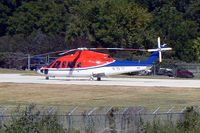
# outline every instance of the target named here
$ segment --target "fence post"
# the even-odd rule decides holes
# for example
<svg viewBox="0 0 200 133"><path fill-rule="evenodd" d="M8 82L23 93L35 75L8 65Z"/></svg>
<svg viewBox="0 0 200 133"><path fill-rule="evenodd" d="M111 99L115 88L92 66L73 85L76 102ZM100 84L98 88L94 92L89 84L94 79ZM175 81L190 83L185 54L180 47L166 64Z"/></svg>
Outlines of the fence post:
<svg viewBox="0 0 200 133"><path fill-rule="evenodd" d="M154 120L156 117L156 112L161 108L159 107L152 113L154 116Z"/></svg>
<svg viewBox="0 0 200 133"><path fill-rule="evenodd" d="M110 107L106 112L105 117L105 133L108 133L107 127L108 128L107 126L108 114L112 109L114 107Z"/></svg>
<svg viewBox="0 0 200 133"><path fill-rule="evenodd" d="M48 112L48 114L50 114L57 108L55 106L51 108Z"/></svg>
<svg viewBox="0 0 200 133"><path fill-rule="evenodd" d="M171 121L170 113L174 108L174 106L173 106L168 110L167 115L168 122L169 121Z"/></svg>
<svg viewBox="0 0 200 133"><path fill-rule="evenodd" d="M182 110L180 112L180 119L182 120L184 116L184 111L185 111L187 107L185 105Z"/></svg>
<svg viewBox="0 0 200 133"><path fill-rule="evenodd" d="M87 114L88 118L88 132L91 132L91 114L98 108L96 107L95 107Z"/></svg>
<svg viewBox="0 0 200 133"><path fill-rule="evenodd" d="M153 74L155 77L156 73L156 68L154 63L153 68Z"/></svg>
<svg viewBox="0 0 200 133"><path fill-rule="evenodd" d="M128 107L124 109L122 113L121 115L120 113L121 117L121 132L123 133L124 131L124 124L125 126L124 122L125 124L124 120L125 116L124 115L127 111L129 108L130 107Z"/></svg>
<svg viewBox="0 0 200 133"><path fill-rule="evenodd" d="M75 107L69 114L68 112L69 125L69 130L68 128L69 132L70 133L72 132L72 125L71 116L74 111L77 110L78 107Z"/></svg>
<svg viewBox="0 0 200 133"><path fill-rule="evenodd" d="M186 106L184 106L184 107L181 111L182 114L186 108Z"/></svg>
<svg viewBox="0 0 200 133"><path fill-rule="evenodd" d="M140 132L140 124L141 120L140 122L141 118L140 120L141 116L141 112L145 109L143 106L143 108L138 111L137 111L136 115L137 121L136 122L138 123L135 123L137 127L137 132Z"/></svg>
<svg viewBox="0 0 200 133"><path fill-rule="evenodd" d="M4 108L2 112L0 114L0 126L4 125L3 124L3 115L8 109L9 108Z"/></svg>

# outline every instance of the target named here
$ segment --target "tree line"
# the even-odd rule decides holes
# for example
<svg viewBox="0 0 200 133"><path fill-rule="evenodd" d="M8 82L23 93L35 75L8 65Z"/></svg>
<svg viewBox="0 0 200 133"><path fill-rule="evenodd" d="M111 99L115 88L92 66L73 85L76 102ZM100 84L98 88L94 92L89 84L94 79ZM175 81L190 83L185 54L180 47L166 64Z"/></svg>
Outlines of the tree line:
<svg viewBox="0 0 200 133"><path fill-rule="evenodd" d="M156 41L157 35L161 37L163 43L167 44L175 50L170 53L170 58L177 59L189 62L200 62L200 56L200 0L118 0L0 0L0 52L19 52L27 54L36 54L83 46L92 47L115 47L138 48L154 48L158 45Z"/></svg>

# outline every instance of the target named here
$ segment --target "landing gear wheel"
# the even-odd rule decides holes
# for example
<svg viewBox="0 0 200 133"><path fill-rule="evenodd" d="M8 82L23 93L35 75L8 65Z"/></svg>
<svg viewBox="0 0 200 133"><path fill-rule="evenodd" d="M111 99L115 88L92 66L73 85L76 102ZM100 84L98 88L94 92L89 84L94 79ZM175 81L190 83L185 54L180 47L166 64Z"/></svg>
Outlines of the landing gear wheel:
<svg viewBox="0 0 200 133"><path fill-rule="evenodd" d="M44 78L47 80L49 80L49 77L47 76Z"/></svg>
<svg viewBox="0 0 200 133"><path fill-rule="evenodd" d="M94 77L92 76L90 76L90 80L93 81L94 79Z"/></svg>
<svg viewBox="0 0 200 133"><path fill-rule="evenodd" d="M101 81L101 77L97 77L97 81Z"/></svg>

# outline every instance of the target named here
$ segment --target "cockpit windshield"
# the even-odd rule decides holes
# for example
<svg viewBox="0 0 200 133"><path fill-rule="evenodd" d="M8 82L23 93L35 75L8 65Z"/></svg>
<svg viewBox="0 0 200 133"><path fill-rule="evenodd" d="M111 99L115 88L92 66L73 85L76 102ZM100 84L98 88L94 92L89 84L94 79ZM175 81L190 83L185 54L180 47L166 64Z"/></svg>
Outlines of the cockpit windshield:
<svg viewBox="0 0 200 133"><path fill-rule="evenodd" d="M53 64L55 60L51 61L48 65L47 63L47 67L49 67Z"/></svg>

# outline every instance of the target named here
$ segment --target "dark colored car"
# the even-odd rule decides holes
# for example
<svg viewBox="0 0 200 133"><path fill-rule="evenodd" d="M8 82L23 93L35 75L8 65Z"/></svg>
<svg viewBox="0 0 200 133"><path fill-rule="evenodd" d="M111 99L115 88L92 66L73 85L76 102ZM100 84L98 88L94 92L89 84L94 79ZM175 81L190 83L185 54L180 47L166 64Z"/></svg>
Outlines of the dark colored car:
<svg viewBox="0 0 200 133"><path fill-rule="evenodd" d="M183 68L179 68L178 70L177 68L176 75L177 77L184 78L193 78L194 76L192 72L188 71L188 70Z"/></svg>
<svg viewBox="0 0 200 133"><path fill-rule="evenodd" d="M164 76L174 77L174 74L172 69L166 68L159 68L157 72L157 75L166 75Z"/></svg>

